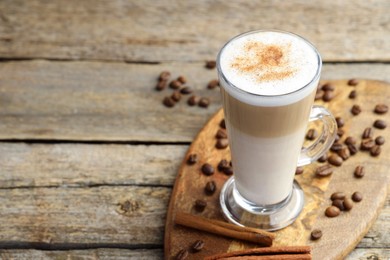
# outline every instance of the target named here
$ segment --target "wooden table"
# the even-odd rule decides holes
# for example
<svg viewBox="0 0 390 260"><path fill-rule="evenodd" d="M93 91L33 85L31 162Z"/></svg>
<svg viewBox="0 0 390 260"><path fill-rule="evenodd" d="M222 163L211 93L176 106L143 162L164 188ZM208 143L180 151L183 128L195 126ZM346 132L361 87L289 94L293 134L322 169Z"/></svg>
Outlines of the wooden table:
<svg viewBox="0 0 390 260"><path fill-rule="evenodd" d="M205 60L214 60L220 47L232 36L251 29L274 28L295 32L307 38L317 46L324 59L323 79L366 78L390 81L390 4L386 1L309 1L124 1L84 1L62 0L54 1L32 0L28 1L4 0L0 2L0 255L2 259L73 259L77 258L122 259L163 259L163 239L166 211L175 177L186 150L196 134L208 119L221 106L218 90L208 90L206 86L209 80L216 78L216 71L204 69ZM164 70L170 70L174 78L183 74L199 96L208 96L212 103L207 109L187 106L185 100L169 110L162 105L162 100L170 91L156 92L154 88L158 74ZM390 259L390 196L376 222L348 259Z"/></svg>

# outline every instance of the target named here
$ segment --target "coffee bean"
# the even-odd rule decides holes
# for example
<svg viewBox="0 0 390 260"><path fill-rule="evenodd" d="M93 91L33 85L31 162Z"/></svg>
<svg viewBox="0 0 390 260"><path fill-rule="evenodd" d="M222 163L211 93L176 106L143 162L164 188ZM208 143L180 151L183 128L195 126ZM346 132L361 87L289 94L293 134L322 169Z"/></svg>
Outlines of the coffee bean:
<svg viewBox="0 0 390 260"><path fill-rule="evenodd" d="M332 85L333 84L328 83L324 84L321 88L322 90L327 91L332 91L336 88Z"/></svg>
<svg viewBox="0 0 390 260"><path fill-rule="evenodd" d="M206 183L205 188L205 193L208 195L213 195L215 193L216 189L216 183L214 181L210 181Z"/></svg>
<svg viewBox="0 0 390 260"><path fill-rule="evenodd" d="M352 79L348 80L348 85L350 86L354 86L358 85L359 81L356 79Z"/></svg>
<svg viewBox="0 0 390 260"><path fill-rule="evenodd" d="M216 136L217 139L223 138L227 138L227 133L225 129L220 129L222 128L218 129Z"/></svg>
<svg viewBox="0 0 390 260"><path fill-rule="evenodd" d="M228 147L229 143L228 144L228 139L226 138L220 138L219 140L218 138L215 146L218 149L224 149Z"/></svg>
<svg viewBox="0 0 390 260"><path fill-rule="evenodd" d="M336 199L332 202L332 206L338 207L337 208L341 211L345 210L344 209L343 200L337 199Z"/></svg>
<svg viewBox="0 0 390 260"><path fill-rule="evenodd" d="M348 148L347 147L343 147L342 149L337 152L337 153L344 161L348 159L350 156L350 152Z"/></svg>
<svg viewBox="0 0 390 260"><path fill-rule="evenodd" d="M360 148L362 150L370 150L373 146L374 148L375 142L375 141L370 138L362 140Z"/></svg>
<svg viewBox="0 0 390 260"><path fill-rule="evenodd" d="M381 147L379 145L375 145L370 149L370 153L372 157L373 156L375 157L380 155L381 151Z"/></svg>
<svg viewBox="0 0 390 260"><path fill-rule="evenodd" d="M353 207L353 202L350 198L346 198L343 202L344 210L347 210L348 211L352 209Z"/></svg>
<svg viewBox="0 0 390 260"><path fill-rule="evenodd" d="M199 240L198 240L194 242L192 246L193 247L191 247L194 252L198 252L202 250L203 248L205 243L203 242L205 241Z"/></svg>
<svg viewBox="0 0 390 260"><path fill-rule="evenodd" d="M196 163L198 159L198 158L197 154L190 154L187 159L187 163L188 165L192 165Z"/></svg>
<svg viewBox="0 0 390 260"><path fill-rule="evenodd" d="M163 100L163 104L167 107L171 108L172 107L175 105L175 101L170 97L165 97Z"/></svg>
<svg viewBox="0 0 390 260"><path fill-rule="evenodd" d="M359 165L359 166L356 167L354 172L354 176L357 178L361 178L365 175L365 171L364 166Z"/></svg>
<svg viewBox="0 0 390 260"><path fill-rule="evenodd" d="M323 101L327 102L331 101L334 97L334 95L333 91L325 91L323 96L322 99Z"/></svg>
<svg viewBox="0 0 390 260"><path fill-rule="evenodd" d="M204 97L202 97L199 101L198 105L201 107L206 108L209 106L210 102L210 100L208 98Z"/></svg>
<svg viewBox="0 0 390 260"><path fill-rule="evenodd" d="M195 205L194 206L196 211L200 212L204 211L205 207L206 209L207 203L205 200L201 199L197 199L195 202Z"/></svg>
<svg viewBox="0 0 390 260"><path fill-rule="evenodd" d="M179 91L175 91L171 96L172 99L177 102L180 101L181 97L181 95Z"/></svg>
<svg viewBox="0 0 390 260"><path fill-rule="evenodd" d="M315 100L318 100L323 98L325 92L322 90L321 89L317 89L315 96Z"/></svg>
<svg viewBox="0 0 390 260"><path fill-rule="evenodd" d="M322 163L327 161L327 156L328 158L327 153L325 153L320 157L319 157L317 161L319 162L323 162Z"/></svg>
<svg viewBox="0 0 390 260"><path fill-rule="evenodd" d="M337 135L340 137L342 137L344 134L345 133L343 129L342 128L338 128L337 131Z"/></svg>
<svg viewBox="0 0 390 260"><path fill-rule="evenodd" d="M387 126L386 122L383 120L376 120L373 125L375 127L379 129L385 129Z"/></svg>
<svg viewBox="0 0 390 260"><path fill-rule="evenodd" d="M182 85L180 81L176 80L174 80L170 82L169 87L173 89L180 89Z"/></svg>
<svg viewBox="0 0 390 260"><path fill-rule="evenodd" d="M223 173L228 176L231 176L233 174L233 170L232 166L228 166L230 167L227 167L223 169Z"/></svg>
<svg viewBox="0 0 390 260"><path fill-rule="evenodd" d="M309 129L306 135L306 139L311 140L315 140L317 138L318 134L318 132L314 129Z"/></svg>
<svg viewBox="0 0 390 260"><path fill-rule="evenodd" d="M167 81L163 80L159 81L158 82L156 85L155 89L158 91L160 91L166 88L167 84Z"/></svg>
<svg viewBox="0 0 390 260"><path fill-rule="evenodd" d="M330 198L332 201L337 199L340 200L344 200L345 198L345 193L343 192L336 192L332 193L332 194Z"/></svg>
<svg viewBox="0 0 390 260"><path fill-rule="evenodd" d="M183 76L179 76L177 79L180 83L185 84L187 81L187 79Z"/></svg>
<svg viewBox="0 0 390 260"><path fill-rule="evenodd" d="M367 127L363 132L362 137L363 139L372 138L373 132L371 127Z"/></svg>
<svg viewBox="0 0 390 260"><path fill-rule="evenodd" d="M226 126L225 121L223 118L220 122L220 124L219 124L221 128L226 129Z"/></svg>
<svg viewBox="0 0 390 260"><path fill-rule="evenodd" d="M168 81L170 79L171 73L168 71L162 71L160 74L158 79L160 80L158 81Z"/></svg>
<svg viewBox="0 0 390 260"><path fill-rule="evenodd" d="M187 258L188 256L188 251L185 249L181 249L183 250L180 250L176 256L176 258L174 259L179 260L183 260Z"/></svg>
<svg viewBox="0 0 390 260"><path fill-rule="evenodd" d="M317 240L321 238L322 236L322 231L318 229L316 229L312 231L311 234L311 240Z"/></svg>
<svg viewBox="0 0 390 260"><path fill-rule="evenodd" d="M355 155L358 151L358 150L355 144L348 144L347 146L349 150L351 155Z"/></svg>
<svg viewBox="0 0 390 260"><path fill-rule="evenodd" d="M216 61L212 60L208 60L210 61L206 61L205 67L209 69L214 69L216 66Z"/></svg>
<svg viewBox="0 0 390 260"><path fill-rule="evenodd" d="M297 167L295 173L295 175L299 175L303 173L304 172L304 168L302 167Z"/></svg>
<svg viewBox="0 0 390 260"><path fill-rule="evenodd" d="M219 81L217 79L213 79L215 80L212 80L208 83L207 88L209 89L213 89L219 86Z"/></svg>
<svg viewBox="0 0 390 260"><path fill-rule="evenodd" d="M331 165L327 164L322 166L321 166L316 169L315 174L320 177L324 177L329 175L333 173L333 169Z"/></svg>
<svg viewBox="0 0 390 260"><path fill-rule="evenodd" d="M191 94L193 91L191 87L185 86L187 87L183 87L180 91L180 93L184 95Z"/></svg>
<svg viewBox="0 0 390 260"><path fill-rule="evenodd" d="M217 169L221 172L223 172L224 169L229 167L230 166L228 161L226 159L222 159L219 163L217 167Z"/></svg>
<svg viewBox="0 0 390 260"><path fill-rule="evenodd" d="M356 144L356 139L354 137L350 136L349 136L345 139L344 143L347 145L352 144Z"/></svg>
<svg viewBox="0 0 390 260"><path fill-rule="evenodd" d="M337 152L343 148L343 145L339 143L333 143L333 144L330 149L331 151L336 152Z"/></svg>
<svg viewBox="0 0 390 260"><path fill-rule="evenodd" d="M351 113L354 115L357 115L361 113L361 109L359 105L353 105L351 109Z"/></svg>
<svg viewBox="0 0 390 260"><path fill-rule="evenodd" d="M383 136L379 136L375 138L375 143L378 145L383 145L385 142L385 138Z"/></svg>
<svg viewBox="0 0 390 260"><path fill-rule="evenodd" d="M211 164L207 163L205 163L204 165L203 163L201 170L205 175L210 176L214 174L214 168Z"/></svg>
<svg viewBox="0 0 390 260"><path fill-rule="evenodd" d="M356 90L352 90L349 94L348 98L349 97L351 99L355 99L357 95L356 92Z"/></svg>
<svg viewBox="0 0 390 260"><path fill-rule="evenodd" d="M337 125L338 129L339 128L343 127L345 123L343 119L341 117L337 117L335 118Z"/></svg>
<svg viewBox="0 0 390 260"><path fill-rule="evenodd" d="M388 106L384 104L377 104L374 109L374 112L378 114L385 114L388 110Z"/></svg>
<svg viewBox="0 0 390 260"><path fill-rule="evenodd" d="M197 97L194 95L188 98L190 99L187 100L187 104L191 106L195 106L198 102L198 97Z"/></svg>
<svg viewBox="0 0 390 260"><path fill-rule="evenodd" d="M332 217L330 218L337 217L340 213L340 209L335 206L332 206L328 207L325 211L325 215L328 217Z"/></svg>
<svg viewBox="0 0 390 260"><path fill-rule="evenodd" d="M328 158L328 162L333 165L336 166L341 166L343 162L343 159L339 156L335 154L333 154Z"/></svg>
<svg viewBox="0 0 390 260"><path fill-rule="evenodd" d="M352 196L352 200L356 202L360 202L363 198L362 194L359 192L357 191L353 193Z"/></svg>

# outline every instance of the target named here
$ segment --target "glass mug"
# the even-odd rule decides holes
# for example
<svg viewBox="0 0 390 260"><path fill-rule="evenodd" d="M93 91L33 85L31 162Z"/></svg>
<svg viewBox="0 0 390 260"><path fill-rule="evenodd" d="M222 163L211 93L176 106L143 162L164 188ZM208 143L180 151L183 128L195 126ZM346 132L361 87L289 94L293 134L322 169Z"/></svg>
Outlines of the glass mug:
<svg viewBox="0 0 390 260"><path fill-rule="evenodd" d="M324 107L313 105L315 94L319 81L322 64L321 57L313 45L301 37L291 33L279 31L253 31L236 36L224 45L217 56L217 67L221 90L224 113L232 159L234 175L226 182L221 191L220 202L223 214L227 220L238 225L255 227L267 230L277 230L291 224L301 212L304 204L304 194L298 183L294 181L296 167L309 164L316 160L331 147L336 135L337 125L331 113ZM319 137L308 147L302 149L308 121L322 120L322 130Z"/></svg>

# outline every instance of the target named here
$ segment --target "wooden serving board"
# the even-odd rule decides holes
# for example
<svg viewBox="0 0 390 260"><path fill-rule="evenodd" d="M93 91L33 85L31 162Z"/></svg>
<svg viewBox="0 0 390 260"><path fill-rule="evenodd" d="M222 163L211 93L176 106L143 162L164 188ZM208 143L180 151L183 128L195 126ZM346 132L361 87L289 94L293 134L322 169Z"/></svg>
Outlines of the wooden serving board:
<svg viewBox="0 0 390 260"><path fill-rule="evenodd" d="M317 162L304 167L304 173L295 177L305 191L305 203L304 210L293 224L279 231L275 231L276 237L273 245L311 245L313 259L340 259L346 256L358 243L369 229L375 220L385 201L390 179L389 143L381 145L382 151L378 157L371 156L369 152L359 150L357 154L344 161L342 166L334 168L332 176L320 178L315 175L315 169L324 163ZM171 198L166 222L165 235L165 259L173 259L181 249L190 249L192 244L199 238L206 243L202 251L195 253L189 251L188 259L202 259L204 256L254 247L256 245L211 234L180 226L174 224L175 212L179 211L201 216L212 219L223 220L219 204L219 191L228 177L216 169L220 159L230 160L230 153L229 148L221 150L215 148L216 139L215 135L219 128L219 124L223 117L222 109L214 115L200 132L188 150L184 158L176 180ZM335 117L342 117L346 124L341 128L346 132L340 139L342 143L347 136L354 136L358 141L360 147L361 136L365 128L372 126L375 119L382 119L390 124L390 112L380 115L373 113L375 105L379 103L387 104L390 97L390 85L383 82L368 80L359 80L358 86L348 86L347 80L327 81L336 87L334 91L335 97L330 102L316 101L316 103L328 107L333 113ZM363 201L355 203L351 211L345 211L335 218L329 218L324 215L325 209L331 205L330 196L334 191L343 191L349 196L356 191L360 191L363 195ZM205 184L212 179L217 183L217 192L211 196L207 196L204 191ZM201 173L201 166L206 162L212 164L217 171L211 176L206 176ZM385 136L386 142L390 142L390 126L383 130L374 128L374 138L380 135ZM208 204L204 211L200 213L194 209L194 203L196 199L205 199ZM355 178L353 173L357 165L364 165L366 174L362 179ZM317 228L322 230L323 234L322 238L316 241L310 241L310 232ZM192 166L186 163L188 155L194 153L198 154L198 162ZM354 103L362 107L362 112L355 117L350 111ZM357 95L355 99L348 98L349 93L355 89Z"/></svg>

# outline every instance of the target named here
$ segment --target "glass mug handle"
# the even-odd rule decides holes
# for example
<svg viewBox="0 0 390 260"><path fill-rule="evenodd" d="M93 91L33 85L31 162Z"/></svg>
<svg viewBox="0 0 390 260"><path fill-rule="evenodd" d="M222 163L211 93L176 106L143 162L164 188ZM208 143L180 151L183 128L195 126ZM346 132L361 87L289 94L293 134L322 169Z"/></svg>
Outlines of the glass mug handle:
<svg viewBox="0 0 390 260"><path fill-rule="evenodd" d="M303 166L311 163L315 161L325 152L331 147L335 139L337 131L337 124L333 116L325 107L314 105L312 108L309 119L309 122L319 120L323 122L322 131L318 139L314 143L307 147L302 148L300 157L299 157L297 166Z"/></svg>

